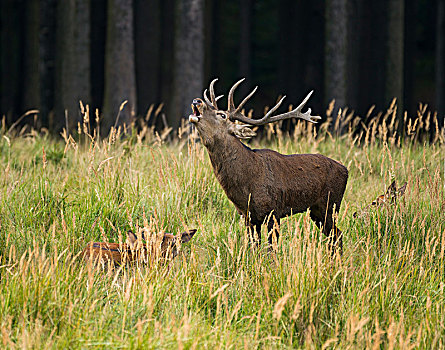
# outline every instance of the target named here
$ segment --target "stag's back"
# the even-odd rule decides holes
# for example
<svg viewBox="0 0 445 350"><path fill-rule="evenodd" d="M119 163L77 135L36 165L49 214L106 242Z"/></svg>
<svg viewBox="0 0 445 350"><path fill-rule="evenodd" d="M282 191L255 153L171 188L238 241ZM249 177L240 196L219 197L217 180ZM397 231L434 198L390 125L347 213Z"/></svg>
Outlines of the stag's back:
<svg viewBox="0 0 445 350"><path fill-rule="evenodd" d="M265 149L266 150L254 150L257 155L262 158L264 172L263 176L255 178L256 185L253 191L259 193L263 192L267 196L261 196L272 202L270 205L275 207L275 210L289 208L296 212L303 211L311 207L316 203L328 200L328 198L335 203L341 201L346 185L348 177L348 170L341 164L334 160L319 154L305 154L283 155L277 152Z"/></svg>

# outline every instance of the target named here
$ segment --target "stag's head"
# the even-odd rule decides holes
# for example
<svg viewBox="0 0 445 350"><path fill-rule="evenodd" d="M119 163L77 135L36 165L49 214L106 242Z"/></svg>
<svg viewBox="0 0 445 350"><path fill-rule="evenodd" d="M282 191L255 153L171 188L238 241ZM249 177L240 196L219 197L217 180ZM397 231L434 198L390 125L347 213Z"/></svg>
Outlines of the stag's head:
<svg viewBox="0 0 445 350"><path fill-rule="evenodd" d="M236 89L244 80L243 78L233 85L229 92L228 99L228 106L227 110L223 110L219 109L217 102L222 96L215 97L214 86L217 79L214 79L210 85L210 100L207 94L207 88L203 95L204 99L198 98L194 99L192 103L192 109L193 113L189 117L189 121L196 126L203 142L206 146L210 145L215 138L229 134L241 139L247 139L255 136L254 131L250 129L250 126L257 126L281 120L293 118L301 118L315 124L322 117L310 115L311 109L304 113L301 111L313 92L312 90L297 108L289 112L274 116L273 113L278 109L285 97L282 97L275 106L268 111L261 119L253 119L245 116L242 109L244 105L253 95L257 91L257 86L236 108L233 99L234 93ZM236 121L243 123L243 124L236 123Z"/></svg>

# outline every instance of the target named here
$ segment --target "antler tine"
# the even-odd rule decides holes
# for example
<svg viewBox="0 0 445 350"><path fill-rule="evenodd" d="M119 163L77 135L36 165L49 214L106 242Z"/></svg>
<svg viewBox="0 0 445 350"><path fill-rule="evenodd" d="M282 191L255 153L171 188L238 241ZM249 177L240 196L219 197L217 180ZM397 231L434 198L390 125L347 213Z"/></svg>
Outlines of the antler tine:
<svg viewBox="0 0 445 350"><path fill-rule="evenodd" d="M233 112L235 109L235 107L233 99L234 92L237 87L246 79L244 78L241 79L233 85L229 92L228 99L228 110L229 112Z"/></svg>
<svg viewBox="0 0 445 350"><path fill-rule="evenodd" d="M256 86L249 95L245 97L243 101L241 102L233 113L237 113L240 112L243 106L253 95L256 91L258 87L259 86Z"/></svg>
<svg viewBox="0 0 445 350"><path fill-rule="evenodd" d="M277 103L274 107L271 108L263 118L259 119L253 119L246 117L240 113L238 113L235 115L233 115L233 119L236 119L240 121L248 123L252 125L261 125L267 123L271 116L279 107L286 96L283 96ZM253 92L247 97L249 97L255 92L256 88L255 88ZM247 98L241 103L243 104L247 99ZM237 109L237 110L241 107L238 107Z"/></svg>
<svg viewBox="0 0 445 350"><path fill-rule="evenodd" d="M205 102L210 106L214 107L213 103L211 102L207 96L207 89L205 89L203 94Z"/></svg>
<svg viewBox="0 0 445 350"><path fill-rule="evenodd" d="M309 99L313 92L312 90L300 104L297 108L289 112L281 114L276 116L271 116L275 111L281 104L285 97L285 96L281 98L279 102L261 119L254 119L248 118L239 113L234 114L231 118L253 125L262 125L276 121L294 118L298 118L306 120L312 123L316 123L322 117L318 116L313 116L309 113L311 113L310 107L307 112L303 113L302 114L301 110Z"/></svg>
<svg viewBox="0 0 445 350"><path fill-rule="evenodd" d="M261 119L264 119L266 120L276 111L274 110L278 109L282 102L286 97L286 95L284 95L274 107L270 109L266 115Z"/></svg>
<svg viewBox="0 0 445 350"><path fill-rule="evenodd" d="M210 97L212 101L213 106L217 109L218 109L217 102L217 98L215 98L214 85L218 78L215 78L210 84Z"/></svg>
<svg viewBox="0 0 445 350"><path fill-rule="evenodd" d="M301 110L307 102L311 96L313 94L314 90L311 90L307 96L305 98L295 110L297 111L301 111Z"/></svg>

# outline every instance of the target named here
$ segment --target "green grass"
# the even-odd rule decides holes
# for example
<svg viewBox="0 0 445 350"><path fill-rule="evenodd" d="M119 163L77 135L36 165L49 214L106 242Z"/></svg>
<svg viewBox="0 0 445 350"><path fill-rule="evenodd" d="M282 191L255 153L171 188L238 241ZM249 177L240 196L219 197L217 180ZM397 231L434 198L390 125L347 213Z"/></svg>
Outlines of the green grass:
<svg viewBox="0 0 445 350"><path fill-rule="evenodd" d="M94 142L85 134L66 141L33 133L16 137L2 130L0 137L0 347L17 348L250 348L332 348L397 347L443 348L445 336L445 202L443 168L445 150L443 129L430 143L422 143L419 136L405 136L398 147L397 138L386 137L384 128L354 141L356 134L348 133L338 139L324 132L316 137L306 129L298 127L294 135L270 134L262 141L253 141L254 147L270 147L286 154L317 152L341 161L351 173L339 216L339 227L344 231L344 255L335 261L330 258L325 239L310 221L308 213L296 215L283 222L277 252L271 255L264 244L258 252L249 243L243 221L227 198L214 177L205 148L192 137L183 136L167 142L150 130L120 138ZM177 233L186 228L197 228L198 232L168 269L162 265L126 267L116 271L102 271L82 262L78 255L88 241L118 241L120 234L137 225ZM399 184L408 181L407 193L396 205L372 209L355 220L352 214L383 193L394 177Z"/></svg>

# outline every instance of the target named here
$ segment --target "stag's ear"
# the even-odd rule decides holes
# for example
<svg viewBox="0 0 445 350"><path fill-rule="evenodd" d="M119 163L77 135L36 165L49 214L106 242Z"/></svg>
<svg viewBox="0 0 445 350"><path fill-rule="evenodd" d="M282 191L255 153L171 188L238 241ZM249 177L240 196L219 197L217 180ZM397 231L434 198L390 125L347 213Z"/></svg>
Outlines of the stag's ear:
<svg viewBox="0 0 445 350"><path fill-rule="evenodd" d="M252 129L250 129L248 125L238 124L231 123L229 129L231 133L235 136L240 139L248 139L257 135L256 134Z"/></svg>
<svg viewBox="0 0 445 350"><path fill-rule="evenodd" d="M181 243L183 244L189 242L196 232L197 230L195 229L194 229L181 233Z"/></svg>

